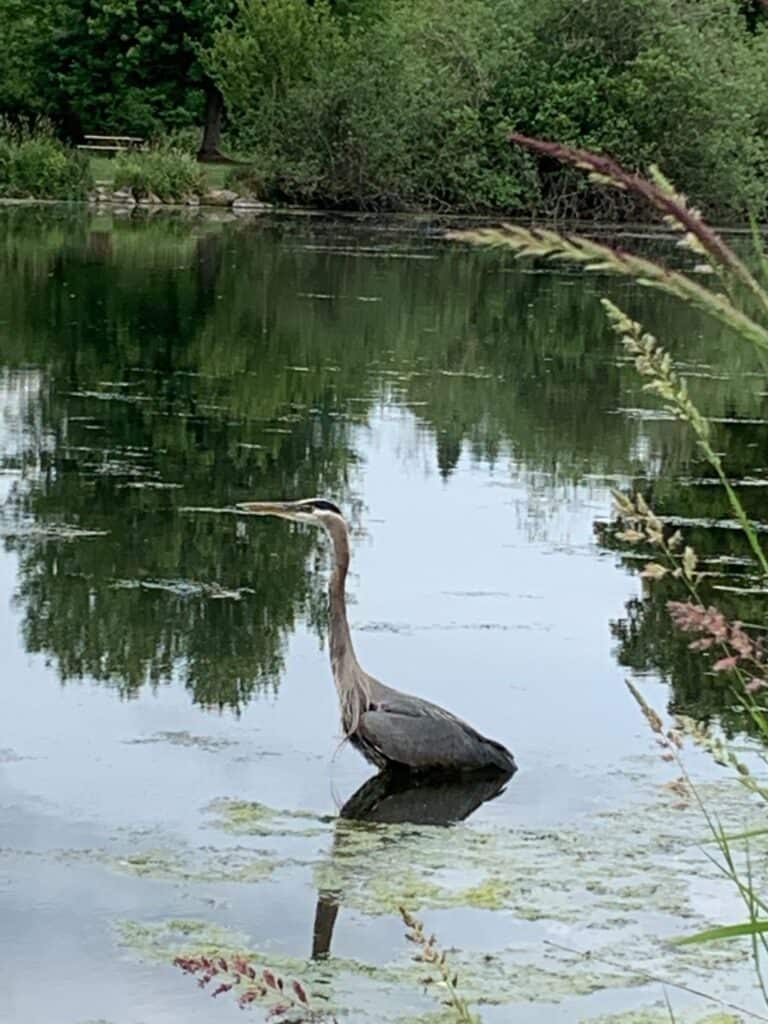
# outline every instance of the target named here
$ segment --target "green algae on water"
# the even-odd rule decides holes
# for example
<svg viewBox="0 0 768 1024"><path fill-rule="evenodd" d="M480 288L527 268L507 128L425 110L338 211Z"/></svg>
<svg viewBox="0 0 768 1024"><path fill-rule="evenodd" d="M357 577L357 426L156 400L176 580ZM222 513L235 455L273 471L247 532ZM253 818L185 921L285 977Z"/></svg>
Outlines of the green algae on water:
<svg viewBox="0 0 768 1024"><path fill-rule="evenodd" d="M374 918L395 917L400 906L428 911L427 928L437 932L445 948L460 947L450 956L461 979L462 991L473 1005L555 1004L573 1000L587 1001L593 993L633 989L656 996L657 986L649 976L663 974L719 994L732 980L734 968L743 965L750 978L749 949L738 944L694 949L670 945L664 938L680 934L683 920L697 926L709 923L701 907L718 906L729 891L700 849L701 821L696 808L681 808L662 790L622 811L592 815L586 823L555 830L370 824L337 819L333 830L321 816L239 800L219 800L205 808L215 815L214 826L235 834L278 837L328 836L319 854L311 842L305 859L276 863L268 855L266 878L280 877L284 866L313 868L316 887L339 903L336 931L364 926ZM123 923L122 945L165 962L180 954L244 952L255 962L316 985L333 985L334 1002L365 1020L391 1021L411 1007L413 994L421 992L425 967L410 960L408 946L397 943L375 964L333 957L321 963L272 954L253 941L204 922ZM120 868L143 877L174 877L194 886L202 880L248 880L237 872L255 852L241 849L223 869L230 850L185 853L180 871L155 850L127 858ZM741 789L720 784L705 788L708 806L716 807L726 827L743 826L750 807ZM457 909L476 914L470 931L483 933L485 916L495 935L502 914L517 945L466 951L466 921L451 912ZM541 942L554 932L559 941L594 954L585 958ZM373 993L379 989L401 993L405 1002L386 998L377 1004ZM360 1008L369 1003L379 1006L370 1017ZM306 950L311 946L311 924L307 925ZM352 1002L341 997L352 986ZM381 1005L392 1008L382 1017Z"/></svg>
<svg viewBox="0 0 768 1024"><path fill-rule="evenodd" d="M144 923L128 920L118 921L115 926L119 945L132 953L140 960L170 962L183 952L192 955L227 955L244 951L248 945L248 940L243 934L207 921L180 919L168 919L163 921Z"/></svg>
<svg viewBox="0 0 768 1024"><path fill-rule="evenodd" d="M162 731L146 737L141 737L124 741L130 745L157 744L166 744L182 747L190 747L214 753L229 747L237 745L237 741L221 737L201 736L192 734L187 731Z"/></svg>
<svg viewBox="0 0 768 1024"><path fill-rule="evenodd" d="M310 836L327 832L327 826L323 826L322 819L312 812L297 810L278 810L262 803L228 798L220 798L209 803L204 810L214 815L213 826L231 834L266 836L297 835ZM311 822L316 824L302 827L293 822Z"/></svg>
<svg viewBox="0 0 768 1024"><path fill-rule="evenodd" d="M581 1019L578 1024L670 1024L671 1019L668 1007L660 1005L656 1007ZM697 1013L675 1011L674 1021L678 1024L743 1024L742 1017L726 1012L715 1012L702 1017Z"/></svg>
<svg viewBox="0 0 768 1024"><path fill-rule="evenodd" d="M196 883L247 883L262 882L270 878L278 867L280 863L267 852L237 847L218 850L181 849L149 849L122 855L110 853L104 850L60 851L57 858L62 861L97 863L117 873L161 881Z"/></svg>

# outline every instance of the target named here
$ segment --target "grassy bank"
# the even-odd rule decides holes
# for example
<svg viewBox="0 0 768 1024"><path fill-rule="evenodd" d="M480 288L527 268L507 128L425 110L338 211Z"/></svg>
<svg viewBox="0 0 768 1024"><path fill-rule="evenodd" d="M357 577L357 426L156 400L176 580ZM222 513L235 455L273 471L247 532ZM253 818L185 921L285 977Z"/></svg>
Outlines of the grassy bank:
<svg viewBox="0 0 768 1024"><path fill-rule="evenodd" d="M232 169L231 165L221 164L209 164L201 163L199 167L202 178L202 184L205 189L220 189L225 187L228 177L231 173ZM116 163L114 159L109 157L92 157L88 160L91 174L95 183L115 187L115 173Z"/></svg>
<svg viewBox="0 0 768 1024"><path fill-rule="evenodd" d="M239 195L248 195L249 175L242 179L244 167L236 165L199 163L190 153L174 149L154 148L147 151L118 153L115 157L90 156L57 140L48 124L16 128L0 124L0 198L84 201L97 190L102 197L118 190L129 190L136 200L151 196L168 203L184 202L194 196L204 200L209 191L230 188Z"/></svg>

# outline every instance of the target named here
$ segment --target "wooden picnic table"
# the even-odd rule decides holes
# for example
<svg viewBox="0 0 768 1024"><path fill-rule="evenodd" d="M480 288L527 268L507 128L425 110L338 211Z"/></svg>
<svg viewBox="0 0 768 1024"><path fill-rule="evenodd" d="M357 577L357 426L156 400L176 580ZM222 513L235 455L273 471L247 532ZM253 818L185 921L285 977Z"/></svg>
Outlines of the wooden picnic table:
<svg viewBox="0 0 768 1024"><path fill-rule="evenodd" d="M99 152L110 152L114 153L129 150L142 149L146 148L146 140L140 137L124 135L104 135L84 134L85 143L77 145L77 149Z"/></svg>

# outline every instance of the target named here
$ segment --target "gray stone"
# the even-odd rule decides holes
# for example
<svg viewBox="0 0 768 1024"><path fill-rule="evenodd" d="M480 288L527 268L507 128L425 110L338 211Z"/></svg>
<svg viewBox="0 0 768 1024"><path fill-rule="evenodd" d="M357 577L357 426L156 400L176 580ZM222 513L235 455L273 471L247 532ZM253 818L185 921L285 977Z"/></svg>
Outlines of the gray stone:
<svg viewBox="0 0 768 1024"><path fill-rule="evenodd" d="M184 200L185 205L193 207L198 207L201 203L201 199L199 195L193 194L189 194Z"/></svg>
<svg viewBox="0 0 768 1024"><path fill-rule="evenodd" d="M202 198L203 205L213 206L230 206L238 197L237 193L227 189L209 189Z"/></svg>
<svg viewBox="0 0 768 1024"><path fill-rule="evenodd" d="M254 196L243 196L234 200L232 204L233 211L249 211L268 210L272 208L272 204L264 202Z"/></svg>
<svg viewBox="0 0 768 1024"><path fill-rule="evenodd" d="M122 205L129 206L136 205L136 200L131 189L127 187L112 192L110 196L111 202Z"/></svg>

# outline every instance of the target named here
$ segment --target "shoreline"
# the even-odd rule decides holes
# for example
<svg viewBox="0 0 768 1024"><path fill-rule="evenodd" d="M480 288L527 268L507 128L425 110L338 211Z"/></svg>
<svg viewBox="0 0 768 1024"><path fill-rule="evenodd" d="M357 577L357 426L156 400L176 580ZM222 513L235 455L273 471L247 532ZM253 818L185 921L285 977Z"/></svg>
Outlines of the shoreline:
<svg viewBox="0 0 768 1024"><path fill-rule="evenodd" d="M101 215L110 214L125 219L138 215L146 219L162 214L185 214L189 220L200 219L223 222L243 221L260 217L300 217L372 224L394 227L400 224L409 229L439 228L443 224L453 227L468 227L506 223L552 227L592 234L639 239L678 240L680 234L654 222L546 218L533 215L511 215L502 213L474 213L421 210L386 212L280 205L260 202L237 207L200 203L95 202L91 199L69 200L26 197L0 197L0 208L59 207L69 209L79 209ZM753 230L748 226L714 224L716 231L734 236L750 236ZM768 221L756 225L768 236Z"/></svg>

